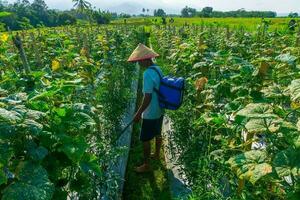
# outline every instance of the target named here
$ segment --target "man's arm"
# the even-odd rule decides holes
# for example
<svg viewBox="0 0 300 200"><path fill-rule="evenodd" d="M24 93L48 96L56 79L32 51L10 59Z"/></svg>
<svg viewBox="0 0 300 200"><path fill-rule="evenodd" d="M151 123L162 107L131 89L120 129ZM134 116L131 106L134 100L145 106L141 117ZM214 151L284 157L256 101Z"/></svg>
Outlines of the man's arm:
<svg viewBox="0 0 300 200"><path fill-rule="evenodd" d="M136 114L135 115L134 120L135 122L139 122L141 120L141 116L144 111L146 110L150 103L152 98L152 93L145 93L144 96L142 104L139 108Z"/></svg>

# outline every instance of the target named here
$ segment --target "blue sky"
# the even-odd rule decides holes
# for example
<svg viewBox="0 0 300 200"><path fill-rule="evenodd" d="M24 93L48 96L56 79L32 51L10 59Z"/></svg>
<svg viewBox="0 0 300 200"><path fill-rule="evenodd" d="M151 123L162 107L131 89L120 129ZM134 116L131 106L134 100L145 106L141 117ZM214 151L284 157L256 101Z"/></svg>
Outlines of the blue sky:
<svg viewBox="0 0 300 200"><path fill-rule="evenodd" d="M179 12L181 8L187 5L200 9L206 6L212 6L216 10L236 10L240 8L244 8L247 10L270 10L275 11L279 13L288 13L292 11L300 12L300 0L87 0L91 3L98 8L105 9L113 9L118 7L119 11L124 6L125 11L127 6L136 7L147 7L152 10L152 9L160 7L165 9L170 12ZM71 0L44 0L49 6L50 8L63 9L67 9L71 8L73 4ZM13 2L16 0L8 0L8 2Z"/></svg>

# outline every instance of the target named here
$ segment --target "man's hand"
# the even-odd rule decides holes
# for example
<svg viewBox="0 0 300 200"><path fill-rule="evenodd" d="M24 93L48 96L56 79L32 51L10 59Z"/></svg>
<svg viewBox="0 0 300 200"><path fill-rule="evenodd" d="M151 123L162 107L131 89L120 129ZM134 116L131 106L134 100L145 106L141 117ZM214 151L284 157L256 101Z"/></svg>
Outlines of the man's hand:
<svg viewBox="0 0 300 200"><path fill-rule="evenodd" d="M134 119L134 122L138 123L141 119L141 113L137 112L135 115L133 121Z"/></svg>
<svg viewBox="0 0 300 200"><path fill-rule="evenodd" d="M146 109L149 105L151 101L152 97L152 93L145 93L144 96L142 104L138 110L134 117L134 122L136 122L136 123L140 121L141 119L142 114Z"/></svg>

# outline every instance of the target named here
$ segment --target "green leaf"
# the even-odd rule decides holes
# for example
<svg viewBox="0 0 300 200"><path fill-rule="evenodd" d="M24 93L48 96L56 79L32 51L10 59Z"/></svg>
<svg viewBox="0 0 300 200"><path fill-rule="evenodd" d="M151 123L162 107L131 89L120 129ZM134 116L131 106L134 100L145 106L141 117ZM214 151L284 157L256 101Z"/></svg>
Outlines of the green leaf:
<svg viewBox="0 0 300 200"><path fill-rule="evenodd" d="M297 130L300 131L300 120L298 120L297 125Z"/></svg>
<svg viewBox="0 0 300 200"><path fill-rule="evenodd" d="M59 150L63 152L67 155L69 159L76 163L80 161L88 147L88 144L86 143L84 138L80 136L78 137L72 137L64 135L63 137L62 135L60 142L62 143L62 147L59 148Z"/></svg>
<svg viewBox="0 0 300 200"><path fill-rule="evenodd" d="M65 81L65 84L78 84L82 82L84 80L81 78L77 78L79 79L75 79L71 81Z"/></svg>
<svg viewBox="0 0 300 200"><path fill-rule="evenodd" d="M30 119L25 119L23 123L18 126L24 131L26 131L30 133L30 134L37 135L41 133L43 129L43 125L35 121Z"/></svg>
<svg viewBox="0 0 300 200"><path fill-rule="evenodd" d="M247 118L256 118L260 119L267 118L274 118L278 117L273 113L273 110L271 106L267 104L261 103L251 103L246 106L246 107L239 111L238 110L237 116L239 116Z"/></svg>
<svg viewBox="0 0 300 200"><path fill-rule="evenodd" d="M12 15L12 13L8 12L0 12L0 19L2 17L6 17Z"/></svg>
<svg viewBox="0 0 300 200"><path fill-rule="evenodd" d="M299 102L300 98L300 79L296 79L295 81L294 79L288 87L287 90L287 94L290 95L291 99L291 101L295 102Z"/></svg>
<svg viewBox="0 0 300 200"><path fill-rule="evenodd" d="M17 133L17 127L15 125L11 125L7 123L0 123L0 139L10 139L16 135Z"/></svg>
<svg viewBox="0 0 300 200"><path fill-rule="evenodd" d="M46 113L34 110L28 109L27 108L26 117L27 117L33 120L38 120L46 116Z"/></svg>
<svg viewBox="0 0 300 200"><path fill-rule="evenodd" d="M266 163L264 163L256 165L254 169L252 170L251 175L249 181L253 184L254 184L261 178L266 175L270 173L272 173L272 166L270 164Z"/></svg>
<svg viewBox="0 0 300 200"><path fill-rule="evenodd" d="M272 172L272 166L267 163L266 162L266 161L268 157L266 151L252 150L247 152L246 152L233 157L228 160L227 162L236 173L239 178L248 180L253 184L255 184L259 179L268 174Z"/></svg>
<svg viewBox="0 0 300 200"><path fill-rule="evenodd" d="M294 140L294 144L296 148L300 149L300 136L299 136Z"/></svg>
<svg viewBox="0 0 300 200"><path fill-rule="evenodd" d="M3 170L2 168L1 170L1 164L0 166L0 187L2 184L6 184L7 182L7 178Z"/></svg>
<svg viewBox="0 0 300 200"><path fill-rule="evenodd" d="M81 169L84 173L88 173L91 172L95 174L100 177L102 175L102 171L100 167L100 166L97 161L99 160L95 155L91 154L85 154L83 158L80 162L80 164L79 164Z"/></svg>
<svg viewBox="0 0 300 200"><path fill-rule="evenodd" d="M268 129L271 132L275 132L279 130L279 128L280 128L278 124L279 124L278 121L276 121L272 119L250 119L246 124L245 126L248 132L251 133L262 133L267 131Z"/></svg>
<svg viewBox="0 0 300 200"><path fill-rule="evenodd" d="M40 161L44 159L48 154L48 150L44 147L41 146L36 148L30 149L29 153L32 159L36 161Z"/></svg>
<svg viewBox="0 0 300 200"><path fill-rule="evenodd" d="M286 53L288 54L282 54L276 57L275 59L282 62L288 63L290 65L294 64L297 59L298 58L289 54L291 53Z"/></svg>
<svg viewBox="0 0 300 200"><path fill-rule="evenodd" d="M87 113L80 112L76 112L72 118L71 123L72 126L77 128L81 130L85 130L87 129L91 130L95 127L96 123L93 118L86 114Z"/></svg>
<svg viewBox="0 0 300 200"><path fill-rule="evenodd" d="M15 111L21 115L23 117L25 117L29 119L36 120L42 119L42 118L46 116L46 113L41 112L36 110L32 110L28 108L24 105L16 105L18 106L14 106L11 110L11 111Z"/></svg>
<svg viewBox="0 0 300 200"><path fill-rule="evenodd" d="M300 176L300 161L299 163L300 157L300 150L298 149L288 148L290 149L284 150L282 151L277 154L276 154L273 164L278 175L278 176L282 177L291 175L291 174L295 176L295 177Z"/></svg>
<svg viewBox="0 0 300 200"><path fill-rule="evenodd" d="M0 165L3 164L3 165L7 165L9 160L10 160L13 155L13 150L11 146L7 143L3 143L5 142L1 143L0 141Z"/></svg>
<svg viewBox="0 0 300 200"><path fill-rule="evenodd" d="M55 108L54 110L57 114L58 116L62 117L66 116L66 112L67 112L65 108Z"/></svg>
<svg viewBox="0 0 300 200"><path fill-rule="evenodd" d="M266 98L275 99L282 98L284 96L283 91L280 87L279 85L273 85L269 86L261 90L261 91L264 95Z"/></svg>
<svg viewBox="0 0 300 200"><path fill-rule="evenodd" d="M52 199L52 196L54 191L54 187L48 178L47 172L44 168L39 165L28 162L23 162L19 165L17 174L18 180L9 185L3 192L2 200L48 200Z"/></svg>
<svg viewBox="0 0 300 200"><path fill-rule="evenodd" d="M213 114L208 114L210 115L206 114L202 115L202 116L206 123L210 123L210 124L219 126L227 122L226 121L226 120L224 116L220 114L219 114L211 113Z"/></svg>
<svg viewBox="0 0 300 200"><path fill-rule="evenodd" d="M47 102L43 101L31 101L26 104L30 106L29 107L33 109L42 111L47 112L49 110L49 106Z"/></svg>
<svg viewBox="0 0 300 200"><path fill-rule="evenodd" d="M12 123L16 123L21 121L22 117L18 112L14 111L9 111L5 109L1 108L0 109L0 121L2 121Z"/></svg>

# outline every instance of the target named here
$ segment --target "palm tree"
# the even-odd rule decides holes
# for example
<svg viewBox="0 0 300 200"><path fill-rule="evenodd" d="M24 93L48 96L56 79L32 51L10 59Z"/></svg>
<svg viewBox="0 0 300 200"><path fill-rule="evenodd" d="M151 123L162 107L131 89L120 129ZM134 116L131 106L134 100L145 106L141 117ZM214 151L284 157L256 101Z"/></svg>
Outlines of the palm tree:
<svg viewBox="0 0 300 200"><path fill-rule="evenodd" d="M78 11L83 12L90 9L91 5L92 4L85 0L71 0L75 3L74 6Z"/></svg>

